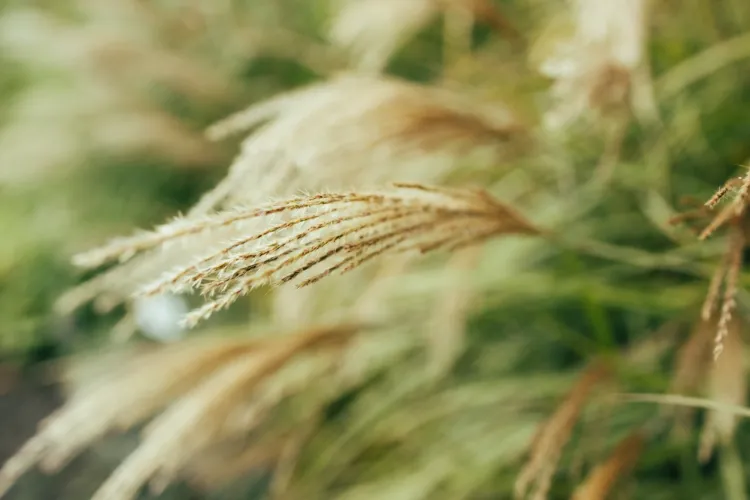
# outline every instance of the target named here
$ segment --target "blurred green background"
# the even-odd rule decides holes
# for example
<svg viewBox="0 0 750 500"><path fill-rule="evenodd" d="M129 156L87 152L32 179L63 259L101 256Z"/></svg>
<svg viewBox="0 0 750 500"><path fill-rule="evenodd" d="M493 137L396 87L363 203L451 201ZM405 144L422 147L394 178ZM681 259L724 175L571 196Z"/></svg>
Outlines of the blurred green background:
<svg viewBox="0 0 750 500"><path fill-rule="evenodd" d="M390 409L416 419L453 391L477 391L468 401L500 393L500 386L525 393L527 412L493 417L493 409L507 401L500 397L478 409L461 402L458 410L490 447L519 448L505 464L501 459L485 469L450 466L459 478L480 483L469 498L508 498L534 425L552 412L579 368L596 355L618 353L626 362L617 382L620 391L668 393L675 353L695 324L710 274L724 250L722 237L699 243L685 227L670 227L666 220L685 208L684 196L705 200L750 157L750 3L733 0L653 1L646 51L653 81L656 116L627 121L607 185L586 189L607 147L606 127L580 126L552 140L540 128L548 82L529 64L529 53L546 20L569 7L564 1L491 1L521 34L522 42L510 42L502 33L479 21L472 28L469 50L451 56L443 14L436 15L402 43L387 65L388 74L426 84L445 85L476 97L505 102L520 114L535 138L534 147L508 160L512 181L488 171L480 174L495 193L529 192L528 214L542 225L553 222L571 245L534 243L509 249L500 244L471 276L476 289L467 323L466 349L440 387ZM58 386L43 378L42 363L109 343L122 309L100 316L89 306L68 315L55 314L54 300L85 278L69 264L70 255L137 228L148 228L184 211L224 176L239 144L208 142L202 131L214 121L279 92L323 80L351 66L345 50L327 41L328 26L337 6L325 0L225 0L213 2L153 0L0 0L0 405L0 461L6 460L32 432L36 422L62 401ZM748 474L750 433L741 421L734 446L719 458L700 465L695 458L700 415L687 439L650 441L626 485L613 498L741 499ZM615 442L659 411L651 405L601 406L591 410L564 455L550 498L567 498L586 466L598 463ZM111 439L57 476L28 476L9 497L21 499L84 499L133 445L132 435ZM413 470L421 455L407 446L399 451L370 447L343 474L397 478ZM449 445L414 432L413 446L431 457L455 452ZM403 285L403 295L425 293L439 277L425 271ZM449 498L436 493L419 496L404 490L375 494L373 498ZM179 484L165 498L210 498ZM219 498L252 498L241 486L218 493ZM385 400L391 392L386 384L370 395ZM749 299L743 290L738 298L742 317Z"/></svg>

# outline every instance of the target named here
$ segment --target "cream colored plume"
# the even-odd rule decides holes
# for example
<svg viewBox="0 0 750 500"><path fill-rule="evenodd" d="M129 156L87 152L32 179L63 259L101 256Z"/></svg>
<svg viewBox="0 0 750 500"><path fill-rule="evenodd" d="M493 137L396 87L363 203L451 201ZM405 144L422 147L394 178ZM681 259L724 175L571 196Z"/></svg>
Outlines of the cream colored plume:
<svg viewBox="0 0 750 500"><path fill-rule="evenodd" d="M265 201L266 197L291 194L300 189L337 189L398 181L430 183L437 182L459 166L474 162L487 166L500 160L513 141L522 135L522 130L506 106L481 104L449 91L385 77L344 75L261 102L210 127L207 135L213 139L220 139L261 126L247 137L225 180L209 193L192 209L191 214L200 214L217 207L230 207L237 203Z"/></svg>
<svg viewBox="0 0 750 500"><path fill-rule="evenodd" d="M257 464L275 460L274 450L297 434L299 421L307 419L343 391L360 383L414 344L408 335L380 336L356 335L361 332L357 326L341 325L300 331L292 334L250 339L222 338L194 339L144 352L130 352L119 357L105 356L89 362L108 365L75 369L71 380L81 383L64 406L46 420L37 433L0 470L0 496L4 493L28 470L39 463L47 471L57 470L82 450L108 433L122 431L150 420L142 435L140 445L121 464L94 495L95 500L129 500L147 483L157 492L178 477L210 463L220 470L203 469L204 474L197 480L205 484L230 479ZM297 401L293 414L279 414L276 409L292 397Z"/></svg>
<svg viewBox="0 0 750 500"><path fill-rule="evenodd" d="M554 80L551 95L554 102L553 108L545 115L545 125L555 131L590 113L601 113L624 104L629 92L632 73L643 61L646 36L646 14L647 0L570 0L570 29L563 28L564 23L550 24L550 30L543 34L536 47L536 62L541 73Z"/></svg>

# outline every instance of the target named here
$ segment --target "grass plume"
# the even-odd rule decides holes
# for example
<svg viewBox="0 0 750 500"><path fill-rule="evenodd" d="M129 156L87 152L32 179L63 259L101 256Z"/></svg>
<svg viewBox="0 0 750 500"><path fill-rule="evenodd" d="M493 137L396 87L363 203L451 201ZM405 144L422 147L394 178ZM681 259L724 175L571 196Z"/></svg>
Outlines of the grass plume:
<svg viewBox="0 0 750 500"><path fill-rule="evenodd" d="M344 354L358 326L341 325L307 330L274 338L251 339L200 339L161 348L132 358L101 380L90 381L89 386L77 391L67 404L47 419L33 438L0 469L0 494L6 492L21 475L37 463L47 471L58 470L72 457L110 431L122 431L153 417L143 434L142 443L120 466L95 494L94 499L130 499L135 497L141 486L152 480L152 488L160 490L204 451L226 439L246 434L261 424L271 410L285 398L305 389L313 382L341 364L333 361ZM296 375L284 371L309 355L313 355Z"/></svg>
<svg viewBox="0 0 750 500"><path fill-rule="evenodd" d="M460 165L472 153L483 162L496 161L509 153L526 133L509 110L501 104L476 102L457 93L431 86L420 85L389 77L345 74L326 81L291 91L254 105L211 126L207 131L208 137L217 140L258 127L243 142L226 178L193 207L191 214L202 214L214 208L228 208L238 203L257 202L268 196L288 196L298 189L316 189L320 186L330 189L398 181L430 183L440 180Z"/></svg>
<svg viewBox="0 0 750 500"><path fill-rule="evenodd" d="M397 184L389 191L326 193L290 199L256 208L222 213L187 222L176 221L153 232L119 240L76 257L78 265L95 266L114 260L127 260L137 253L197 235L206 234L217 228L229 229L250 219L272 220L276 216L284 216L282 221L268 224L267 229L244 236L240 231L216 250L146 286L141 293L153 294L197 288L210 301L185 319L192 325L229 305L251 289L264 285L279 285L291 282L302 288L336 272L345 273L383 254L406 252L427 252L442 249L450 250L478 243L500 234L537 234L537 229L517 212L480 191L445 189L412 184Z"/></svg>

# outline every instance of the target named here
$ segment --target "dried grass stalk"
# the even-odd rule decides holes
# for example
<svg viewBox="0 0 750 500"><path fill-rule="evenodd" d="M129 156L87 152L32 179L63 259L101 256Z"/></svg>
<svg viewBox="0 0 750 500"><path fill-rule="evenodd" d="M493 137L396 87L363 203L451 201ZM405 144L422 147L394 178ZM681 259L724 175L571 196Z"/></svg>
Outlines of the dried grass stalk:
<svg viewBox="0 0 750 500"><path fill-rule="evenodd" d="M699 239L705 239L724 226L729 226L729 243L723 260L710 280L708 291L701 312L702 319L707 320L712 317L719 303L721 303L714 345L714 360L718 359L723 350L723 342L728 333L728 327L736 308L736 297L738 290L742 264L743 251L746 245L745 212L750 184L750 173L742 177L730 180L720 188L704 205L702 210L694 211L675 218L676 223L691 218L702 218L711 215L711 211L732 191L736 189L737 193L732 201L713 216L699 235Z"/></svg>
<svg viewBox="0 0 750 500"><path fill-rule="evenodd" d="M608 370L603 363L597 362L586 370L551 417L539 428L530 447L530 452L528 460L521 471L515 483L515 492L516 498L526 498L533 483L536 487L530 498L539 499L545 499L553 478L562 451L569 439L581 411L595 386L608 376Z"/></svg>
<svg viewBox="0 0 750 500"><path fill-rule="evenodd" d="M744 234L738 229L732 232L732 236L727 254L726 261L723 267L726 273L725 286L714 345L714 359L718 359L724 348L724 342L729 333L729 327L734 312L736 308L736 297L738 290L738 284L741 271L742 259L742 255L745 245Z"/></svg>
<svg viewBox="0 0 750 500"><path fill-rule="evenodd" d="M731 203L726 206L716 214L700 235L700 239L706 239L719 228L726 225L730 225L730 239L724 260L711 279L707 296L702 309L703 318L710 316L713 312L719 299L722 283L724 287L724 291L721 301L721 306L715 339L714 358L718 359L724 349L724 341L729 333L729 327L736 305L736 297L738 289L742 263L742 254L746 244L745 233L743 229L745 212L748 200L748 191L750 187L750 172L744 176L728 181L705 203L705 207L712 209L733 190L737 190L736 194Z"/></svg>
<svg viewBox="0 0 750 500"><path fill-rule="evenodd" d="M713 319L709 318L700 322L695 328L688 339L680 348L676 357L672 376L670 393L689 396L697 394L709 368L711 359L709 347L715 332ZM686 434L690 426L689 421L694 412L692 408L673 407L668 410L674 413L675 419L674 432L682 435Z"/></svg>
<svg viewBox="0 0 750 500"><path fill-rule="evenodd" d="M609 497L618 480L628 474L635 464L643 449L645 438L642 432L637 431L620 442L608 459L594 468L589 474L582 484L578 486L572 496L572 500L604 500Z"/></svg>
<svg viewBox="0 0 750 500"><path fill-rule="evenodd" d="M103 150L116 155L147 154L187 168L206 167L224 159L222 152L180 119L156 104L150 95L150 85L159 85L192 102L226 103L238 95L236 82L214 64L206 65L186 50L157 43L165 33L141 12L109 1L106 13L79 2L75 7L79 16L76 21L59 16L39 5L28 5L21 9L4 9L0 16L0 52L26 73L53 71L64 75L65 84L53 84L43 79L31 79L25 83L9 105L14 111L12 120L3 124L0 135L4 166L0 169L0 184L14 185L20 182L41 182L43 175L56 176L86 164L87 153ZM46 137L46 148L38 148L35 138L41 134Z"/></svg>
<svg viewBox="0 0 750 500"><path fill-rule="evenodd" d="M736 406L744 406L746 402L747 385L746 380L746 372L744 364L744 347L741 336L741 322L735 318L729 322L724 340L725 348L720 362L713 363L710 368L709 379L708 397L719 403ZM725 444L732 439L736 426L736 416L731 412L711 411L705 422L698 455L700 461L704 462L709 459L717 442Z"/></svg>
<svg viewBox="0 0 750 500"><path fill-rule="evenodd" d="M424 252L440 249L454 249L473 244L500 234L536 234L537 230L515 211L479 191L455 190L399 183L387 191L320 194L295 198L254 209L237 210L205 217L197 221L175 221L152 232L114 241L109 245L78 256L75 261L80 265L96 266L112 260L125 260L140 252L194 236L205 235L216 229L226 230L252 219L271 219L275 216L284 216L283 221L249 235L239 233L220 248L200 257L190 265L181 267L146 287L141 293L149 295L198 288L210 301L185 319L189 326L228 306L240 296L259 286L296 282L299 287L310 285L335 272L345 273L382 254L412 251Z"/></svg>
<svg viewBox="0 0 750 500"><path fill-rule="evenodd" d="M692 332L687 341L682 346L677 354L672 379L670 392L687 395L696 391L700 382L703 377L703 371L707 366L708 358L705 348L709 343L711 336L711 326L710 319L701 321Z"/></svg>

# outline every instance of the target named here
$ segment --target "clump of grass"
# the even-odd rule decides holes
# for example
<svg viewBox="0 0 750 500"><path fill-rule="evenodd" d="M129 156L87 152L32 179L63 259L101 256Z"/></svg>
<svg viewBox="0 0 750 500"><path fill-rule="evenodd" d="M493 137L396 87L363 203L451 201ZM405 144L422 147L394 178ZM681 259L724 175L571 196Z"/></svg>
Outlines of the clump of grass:
<svg viewBox="0 0 750 500"><path fill-rule="evenodd" d="M100 312L136 297L197 290L206 302L184 320L191 327L258 287L294 284L273 292L272 323L301 325L299 332L258 339L249 337L188 339L152 352L101 358L112 365L88 373L89 378L0 472L1 491L34 465L54 471L108 433L145 425L139 446L102 486L95 498L132 498L147 484L156 493L182 478L205 489L248 475L255 468L274 472L270 494L292 498L432 498L507 497L515 476L517 496L543 499L557 494L556 478L569 471L574 499L606 498L651 445L660 450L651 457L672 469L674 458L643 424L673 422L662 413L644 414L625 406L595 424L623 439L581 479L565 461L565 450L575 448L576 460L590 460L589 440L575 436L588 408L603 399L595 389L615 377L626 386L673 387L661 402L706 406L708 413L698 458L730 448L746 393L739 305L749 176L730 181L694 216L707 217L700 240L724 228L730 235L724 261L709 285L701 319L668 374L664 345L638 344L654 324L693 314L695 290L704 285L696 248L665 249L664 230L669 180L681 189L701 175L684 173L685 153L713 156L709 126L691 128L677 116L701 102L694 96L727 90L729 80L695 66L710 55L712 69L742 57L736 39L686 61L678 60L696 48L672 32L668 49L652 34L652 21L684 31L687 13L641 1L504 4L517 17L508 22L491 2L480 0L352 1L309 31L319 30L296 51L293 32L283 60L313 69L314 77L273 86L289 88L209 127L205 138L215 141L246 134L228 174L181 218L76 256L75 263L87 269L111 266L59 300L63 313L91 300ZM147 44L125 44L131 31L125 30L121 51L81 40L98 65L115 58L123 68L150 74L191 99L221 100L224 79ZM170 47L208 41L216 60L231 61L234 47L257 47L242 60L253 60L275 29L257 31L234 5L163 20L154 9L148 21L201 34L168 39ZM418 65L422 31L442 15L443 73L427 85L385 75L390 63ZM132 143L165 144L166 156L198 158L188 146L208 147L192 130L181 144L183 125L154 112L156 138L135 126ZM517 22L530 36L546 17L569 20L567 27L554 24L543 36L553 49L542 55L499 39ZM600 356L629 363L631 346L648 365L638 377L595 363L576 380L560 372ZM453 89L468 87L462 67L488 86L514 90L503 98L481 103ZM374 310L391 321L372 335L350 325ZM245 36L215 44L214 37L235 14ZM414 256L438 250L454 252L443 271ZM549 398L561 401L549 419L537 427L532 411ZM466 320L475 309L492 310L495 322L478 329ZM595 157L608 169L608 183L588 183ZM560 249L536 223L565 235L566 257L560 258ZM290 14L283 2L258 3L279 20ZM344 326L312 328L328 316L343 316ZM339 74L338 49L348 52L350 73ZM325 311L315 310L308 302L313 295L330 300ZM368 261L383 262L374 279L361 270ZM324 11L312 2L295 5L312 16ZM486 191L457 186L457 181L484 185ZM526 116L505 106L526 102ZM600 152L597 131L610 131ZM688 88L698 78L707 78L705 88ZM652 84L651 69L667 72ZM716 363L709 363L712 336L715 347ZM677 421L691 432L694 428L686 417ZM569 128L579 120L597 127ZM533 70L552 80L546 88ZM737 195L722 209L719 204L733 192ZM689 399L702 392L711 400ZM182 21L198 18L192 29ZM514 469L526 453L519 475Z"/></svg>
<svg viewBox="0 0 750 500"><path fill-rule="evenodd" d="M142 435L142 443L120 466L95 494L94 499L129 499L135 497L143 484L150 483L153 491L160 491L185 470L200 469L199 482L213 481L216 475L210 467L203 468L202 463L218 461L226 465L218 472L225 478L235 477L260 461L277 463L284 448L297 434L294 426L279 428L273 417L275 409L286 400L307 391L314 396L300 417L308 418L343 388L357 385L378 362L378 349L357 335L363 329L354 325L328 326L264 338L202 338L120 358L117 369L105 371L102 378L80 380L70 400L46 420L36 435L0 469L0 492L5 492L23 473L36 464L48 471L57 470L91 443L112 431L123 431L150 420ZM239 439L251 441L240 453L228 443Z"/></svg>

